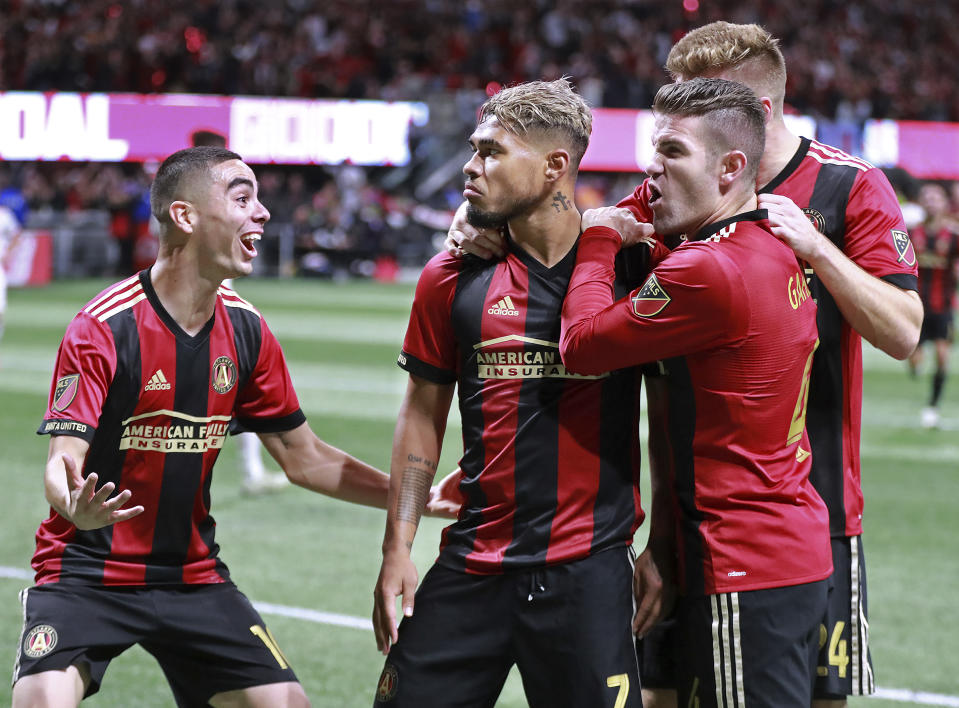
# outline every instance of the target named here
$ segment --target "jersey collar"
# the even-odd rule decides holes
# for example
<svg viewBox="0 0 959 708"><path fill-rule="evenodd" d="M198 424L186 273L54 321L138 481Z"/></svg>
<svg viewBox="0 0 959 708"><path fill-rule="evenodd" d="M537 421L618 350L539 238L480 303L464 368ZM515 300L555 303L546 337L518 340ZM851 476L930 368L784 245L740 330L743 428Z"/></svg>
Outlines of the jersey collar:
<svg viewBox="0 0 959 708"><path fill-rule="evenodd" d="M811 144L811 139L805 137L801 137L801 141L799 146L793 156L783 169L768 183L758 190L759 194L766 193L772 193L799 167L806 155Z"/></svg>
<svg viewBox="0 0 959 708"><path fill-rule="evenodd" d="M702 228L692 237L687 240L692 241L701 241L710 238L726 227L733 223L743 221L759 221L768 219L768 212L764 209L758 209L737 214L721 221L710 224Z"/></svg>
<svg viewBox="0 0 959 708"><path fill-rule="evenodd" d="M191 336L180 326L163 306L152 284L151 275L152 267L139 272L139 279L149 302L159 318L171 333L180 341L189 345L195 346L207 339L213 327L215 320L215 314L209 319L201 330L195 335Z"/></svg>

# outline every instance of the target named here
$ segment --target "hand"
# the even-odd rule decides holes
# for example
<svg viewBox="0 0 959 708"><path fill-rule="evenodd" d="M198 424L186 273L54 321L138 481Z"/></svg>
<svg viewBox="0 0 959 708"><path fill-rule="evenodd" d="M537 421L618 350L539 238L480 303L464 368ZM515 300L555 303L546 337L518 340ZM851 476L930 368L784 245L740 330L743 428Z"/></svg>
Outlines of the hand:
<svg viewBox="0 0 959 708"><path fill-rule="evenodd" d="M462 472L458 467L437 484L432 486L426 508L426 513L431 516L437 516L447 518L457 518L465 499L458 488L463 476Z"/></svg>
<svg viewBox="0 0 959 708"><path fill-rule="evenodd" d="M398 625L396 617L396 601L398 596L402 596L403 615L407 617L413 616L414 595L418 580L417 571L408 553L403 550L384 551L384 556L374 593L373 626L378 649L385 655L389 653L390 646L398 641Z"/></svg>
<svg viewBox="0 0 959 708"><path fill-rule="evenodd" d="M652 225L644 222L639 222L630 210L618 207L602 207L587 210L582 214L581 223L582 232L593 226L603 226L611 228L619 233L624 247L633 245L642 242L654 247L655 241L654 236L655 230Z"/></svg>
<svg viewBox="0 0 959 708"><path fill-rule="evenodd" d="M495 229L479 229L464 222L461 227L457 228L455 220L449 231L444 246L449 254L455 257L461 257L468 253L487 260L494 258L503 258L505 254L505 240L501 232Z"/></svg>
<svg viewBox="0 0 959 708"><path fill-rule="evenodd" d="M108 482L95 492L98 477L97 473L90 473L84 480L73 457L67 453L62 453L61 458L64 464L69 497L67 513L68 519L80 530L96 529L133 518L144 511L144 507L139 505L125 509L120 509L132 496L131 490L124 490L110 500L109 497L115 488L114 482Z"/></svg>
<svg viewBox="0 0 959 708"><path fill-rule="evenodd" d="M475 227L468 223L466 216L468 202L464 201L456 211L444 245L447 252L452 256L460 258L468 253L484 259L501 258L506 257L505 240L501 232L496 229L483 229Z"/></svg>
<svg viewBox="0 0 959 708"><path fill-rule="evenodd" d="M814 261L825 236L819 232L799 207L789 197L773 194L759 194L758 207L767 210L772 233L792 249L798 258L809 263Z"/></svg>
<svg viewBox="0 0 959 708"><path fill-rule="evenodd" d="M672 582L662 573L651 548L647 547L636 560L633 579L633 588L637 606L632 625L635 636L643 637L652 629L654 625L669 613L675 600L675 592Z"/></svg>

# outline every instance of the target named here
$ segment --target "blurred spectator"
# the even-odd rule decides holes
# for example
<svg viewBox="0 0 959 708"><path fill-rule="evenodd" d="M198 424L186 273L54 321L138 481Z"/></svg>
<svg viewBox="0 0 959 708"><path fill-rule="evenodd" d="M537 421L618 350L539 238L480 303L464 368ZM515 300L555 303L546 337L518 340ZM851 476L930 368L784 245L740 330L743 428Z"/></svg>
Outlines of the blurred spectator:
<svg viewBox="0 0 959 708"><path fill-rule="evenodd" d="M922 186L919 195L919 202L924 212L923 221L911 230L910 234L919 265L919 287L924 309L924 318L918 347L909 359L910 372L915 376L923 358L923 344L931 341L935 350L935 362L928 405L922 410L920 421L923 427L934 428L939 426L939 402L947 378L949 356L953 337L953 315L956 299L957 277L959 273L959 222L950 213L950 203L946 189L942 184L930 182Z"/></svg>

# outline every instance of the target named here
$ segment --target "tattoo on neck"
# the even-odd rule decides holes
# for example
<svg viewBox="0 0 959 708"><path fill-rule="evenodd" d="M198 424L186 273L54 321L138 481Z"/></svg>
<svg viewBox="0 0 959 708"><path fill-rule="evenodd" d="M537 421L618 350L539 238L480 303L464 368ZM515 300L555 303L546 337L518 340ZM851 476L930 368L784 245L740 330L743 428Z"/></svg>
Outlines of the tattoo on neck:
<svg viewBox="0 0 959 708"><path fill-rule="evenodd" d="M572 204L566 196L561 191L557 191L553 198L552 205L558 214L561 208L564 211L568 211L572 206Z"/></svg>

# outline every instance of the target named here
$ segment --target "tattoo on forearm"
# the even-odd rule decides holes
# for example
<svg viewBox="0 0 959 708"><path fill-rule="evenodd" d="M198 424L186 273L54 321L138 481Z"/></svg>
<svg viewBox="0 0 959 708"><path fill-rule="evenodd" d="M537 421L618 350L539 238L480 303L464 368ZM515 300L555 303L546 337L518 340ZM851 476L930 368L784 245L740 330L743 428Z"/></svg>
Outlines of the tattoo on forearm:
<svg viewBox="0 0 959 708"><path fill-rule="evenodd" d="M558 214L561 208L563 211L567 211L572 207L572 203L561 191L557 191L552 201L552 205Z"/></svg>
<svg viewBox="0 0 959 708"><path fill-rule="evenodd" d="M397 518L401 521L409 522L417 526L428 498L430 486L436 469L436 462L413 455L408 455L408 464L403 469L403 476L397 501Z"/></svg>

